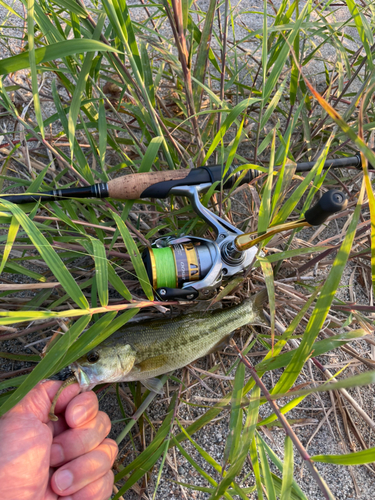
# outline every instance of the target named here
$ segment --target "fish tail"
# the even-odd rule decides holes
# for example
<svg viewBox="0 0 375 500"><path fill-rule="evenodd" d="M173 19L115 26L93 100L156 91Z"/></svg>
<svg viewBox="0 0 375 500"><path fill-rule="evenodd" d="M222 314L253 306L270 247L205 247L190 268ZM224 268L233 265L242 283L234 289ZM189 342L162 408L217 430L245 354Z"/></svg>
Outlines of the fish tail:
<svg viewBox="0 0 375 500"><path fill-rule="evenodd" d="M265 323L265 318L263 312L263 308L268 299L268 293L266 288L264 288L264 289L257 293L254 298L254 307L257 312L258 320L259 318L260 323Z"/></svg>
<svg viewBox="0 0 375 500"><path fill-rule="evenodd" d="M254 298L254 305L259 308L262 308L268 298L268 293L266 288L264 288L264 289L257 293Z"/></svg>

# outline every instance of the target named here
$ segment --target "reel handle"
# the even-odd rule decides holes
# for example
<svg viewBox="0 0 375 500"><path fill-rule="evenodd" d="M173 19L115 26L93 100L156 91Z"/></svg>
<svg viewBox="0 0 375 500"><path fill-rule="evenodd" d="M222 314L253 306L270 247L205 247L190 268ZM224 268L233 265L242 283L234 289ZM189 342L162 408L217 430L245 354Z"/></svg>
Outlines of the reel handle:
<svg viewBox="0 0 375 500"><path fill-rule="evenodd" d="M247 233L239 235L235 240L234 244L237 251L245 251L266 239L274 235L287 230L293 230L302 227L317 226L322 224L333 214L346 208L348 201L344 194L336 188L325 193L320 199L317 204L306 211L304 218L293 222L289 222L276 226L270 228L267 232L260 236L253 238L253 233Z"/></svg>
<svg viewBox="0 0 375 500"><path fill-rule="evenodd" d="M312 226L317 226L322 224L333 214L345 209L348 203L348 200L342 192L336 189L332 189L324 194L320 199L317 204L307 210L305 214L305 219L308 224Z"/></svg>

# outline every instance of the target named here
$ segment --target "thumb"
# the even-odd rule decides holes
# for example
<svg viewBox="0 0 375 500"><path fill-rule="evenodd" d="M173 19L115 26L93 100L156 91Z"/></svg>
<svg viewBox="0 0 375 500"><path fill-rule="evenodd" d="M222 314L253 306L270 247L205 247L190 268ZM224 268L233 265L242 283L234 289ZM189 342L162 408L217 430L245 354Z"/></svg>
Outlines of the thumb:
<svg viewBox="0 0 375 500"><path fill-rule="evenodd" d="M39 383L16 405L6 414L15 416L28 415L34 416L43 423L48 423L49 419L48 415L50 410L53 398L63 382L61 381L44 380ZM78 383L65 388L58 399L55 412L60 413L64 411L67 405L80 391Z"/></svg>

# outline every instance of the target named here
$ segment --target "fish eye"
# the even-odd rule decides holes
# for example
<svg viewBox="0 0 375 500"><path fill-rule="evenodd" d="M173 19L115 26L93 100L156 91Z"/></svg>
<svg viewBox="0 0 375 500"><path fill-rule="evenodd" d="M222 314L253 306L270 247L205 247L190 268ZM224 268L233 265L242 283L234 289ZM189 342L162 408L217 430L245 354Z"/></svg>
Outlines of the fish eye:
<svg viewBox="0 0 375 500"><path fill-rule="evenodd" d="M90 352L92 353L87 354L87 361L90 363L94 363L98 361L100 356L99 357L99 353L96 351Z"/></svg>

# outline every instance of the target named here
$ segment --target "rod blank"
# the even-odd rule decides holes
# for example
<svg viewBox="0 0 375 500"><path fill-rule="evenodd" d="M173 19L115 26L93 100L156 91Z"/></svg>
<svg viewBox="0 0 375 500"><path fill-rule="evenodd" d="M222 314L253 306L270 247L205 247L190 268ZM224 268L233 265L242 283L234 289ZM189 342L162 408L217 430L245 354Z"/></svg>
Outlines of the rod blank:
<svg viewBox="0 0 375 500"><path fill-rule="evenodd" d="M15 194L7 196L0 196L0 201L5 200L17 204L34 203L40 201L54 201L75 198L104 198L108 197L108 188L106 183L99 183L91 186L74 188L60 189L50 191L39 194Z"/></svg>

